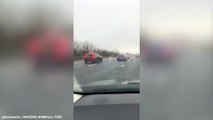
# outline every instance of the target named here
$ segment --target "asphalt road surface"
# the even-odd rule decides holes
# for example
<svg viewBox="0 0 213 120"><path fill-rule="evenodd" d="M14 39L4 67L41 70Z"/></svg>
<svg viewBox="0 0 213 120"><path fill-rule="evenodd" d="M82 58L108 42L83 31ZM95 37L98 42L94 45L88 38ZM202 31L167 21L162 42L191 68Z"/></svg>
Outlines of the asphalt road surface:
<svg viewBox="0 0 213 120"><path fill-rule="evenodd" d="M125 61L120 61L118 62L116 58L108 59L110 58L105 58L102 63L88 64L86 64L82 61L75 61L74 64L74 74L77 79L79 83L85 85L90 83L93 82L108 80L124 81L129 80L140 80L140 59L138 58L132 57Z"/></svg>

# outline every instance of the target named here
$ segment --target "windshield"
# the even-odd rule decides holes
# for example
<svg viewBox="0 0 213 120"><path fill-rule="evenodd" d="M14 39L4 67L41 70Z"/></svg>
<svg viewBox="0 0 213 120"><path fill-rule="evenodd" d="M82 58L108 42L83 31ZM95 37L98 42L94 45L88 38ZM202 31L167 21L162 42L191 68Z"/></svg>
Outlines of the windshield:
<svg viewBox="0 0 213 120"><path fill-rule="evenodd" d="M130 0L118 0L117 2L105 0L95 0L91 1L77 0L74 3L74 59L74 76L76 81L74 87L74 92L77 93L87 94L106 93L124 93L139 92L140 75L140 58L135 56L139 54L139 0L137 0L134 2ZM126 58L123 54L127 54L132 57ZM77 89L80 87L75 88L75 86L80 86L81 89ZM95 53L93 57L91 53Z"/></svg>

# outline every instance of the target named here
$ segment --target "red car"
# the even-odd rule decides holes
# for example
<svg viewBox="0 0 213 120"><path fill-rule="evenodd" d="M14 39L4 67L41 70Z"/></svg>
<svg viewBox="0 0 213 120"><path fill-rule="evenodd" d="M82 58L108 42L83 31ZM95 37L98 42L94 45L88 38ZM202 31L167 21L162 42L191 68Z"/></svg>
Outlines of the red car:
<svg viewBox="0 0 213 120"><path fill-rule="evenodd" d="M90 52L86 54L85 53L83 57L85 64L90 63L88 62L93 63L102 62L103 58L102 56L97 53L93 52Z"/></svg>

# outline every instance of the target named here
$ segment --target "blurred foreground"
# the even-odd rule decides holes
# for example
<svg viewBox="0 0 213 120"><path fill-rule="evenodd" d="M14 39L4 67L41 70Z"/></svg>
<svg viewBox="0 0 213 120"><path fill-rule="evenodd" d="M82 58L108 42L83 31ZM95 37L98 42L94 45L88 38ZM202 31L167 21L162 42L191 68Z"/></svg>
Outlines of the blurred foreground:
<svg viewBox="0 0 213 120"><path fill-rule="evenodd" d="M213 77L212 73L213 67L213 51L208 48L209 44L199 44L192 42L188 44L180 44L179 48L177 44L169 47L176 48L176 52L169 50L174 53L168 57L164 56L166 52L160 52L160 50L165 50L164 48L153 50L156 46L153 49L149 48L154 51L149 53L145 50L140 51L142 55L141 64L141 83L142 102L141 107L142 119L147 120L212 120L213 105L212 100L213 102L213 87ZM148 47L148 44L144 44L144 46ZM150 59L147 62L147 56ZM144 55L146 51L148 55ZM159 42L163 44L165 42ZM152 57L155 56L155 58Z"/></svg>
<svg viewBox="0 0 213 120"><path fill-rule="evenodd" d="M49 1L31 0L24 1L22 0L12 1L4 0L0 0L0 97L0 116L9 115L13 116L18 115L20 116L25 115L36 115L53 116L57 115L62 117L63 120L68 120L72 119L72 52L72 1L62 1L58 2L54 0Z"/></svg>

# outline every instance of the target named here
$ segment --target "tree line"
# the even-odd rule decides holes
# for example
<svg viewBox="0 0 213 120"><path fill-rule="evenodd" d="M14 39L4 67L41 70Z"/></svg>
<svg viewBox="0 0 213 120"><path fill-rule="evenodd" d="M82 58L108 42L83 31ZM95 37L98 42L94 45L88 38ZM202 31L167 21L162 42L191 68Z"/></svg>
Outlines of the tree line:
<svg viewBox="0 0 213 120"><path fill-rule="evenodd" d="M100 48L94 47L96 46L92 43L87 41L82 41L84 42L80 41L74 40L74 58L76 59L80 59L84 56L83 55L89 52L96 52L100 54L101 56L106 57L115 57L120 53L116 50L108 50Z"/></svg>

